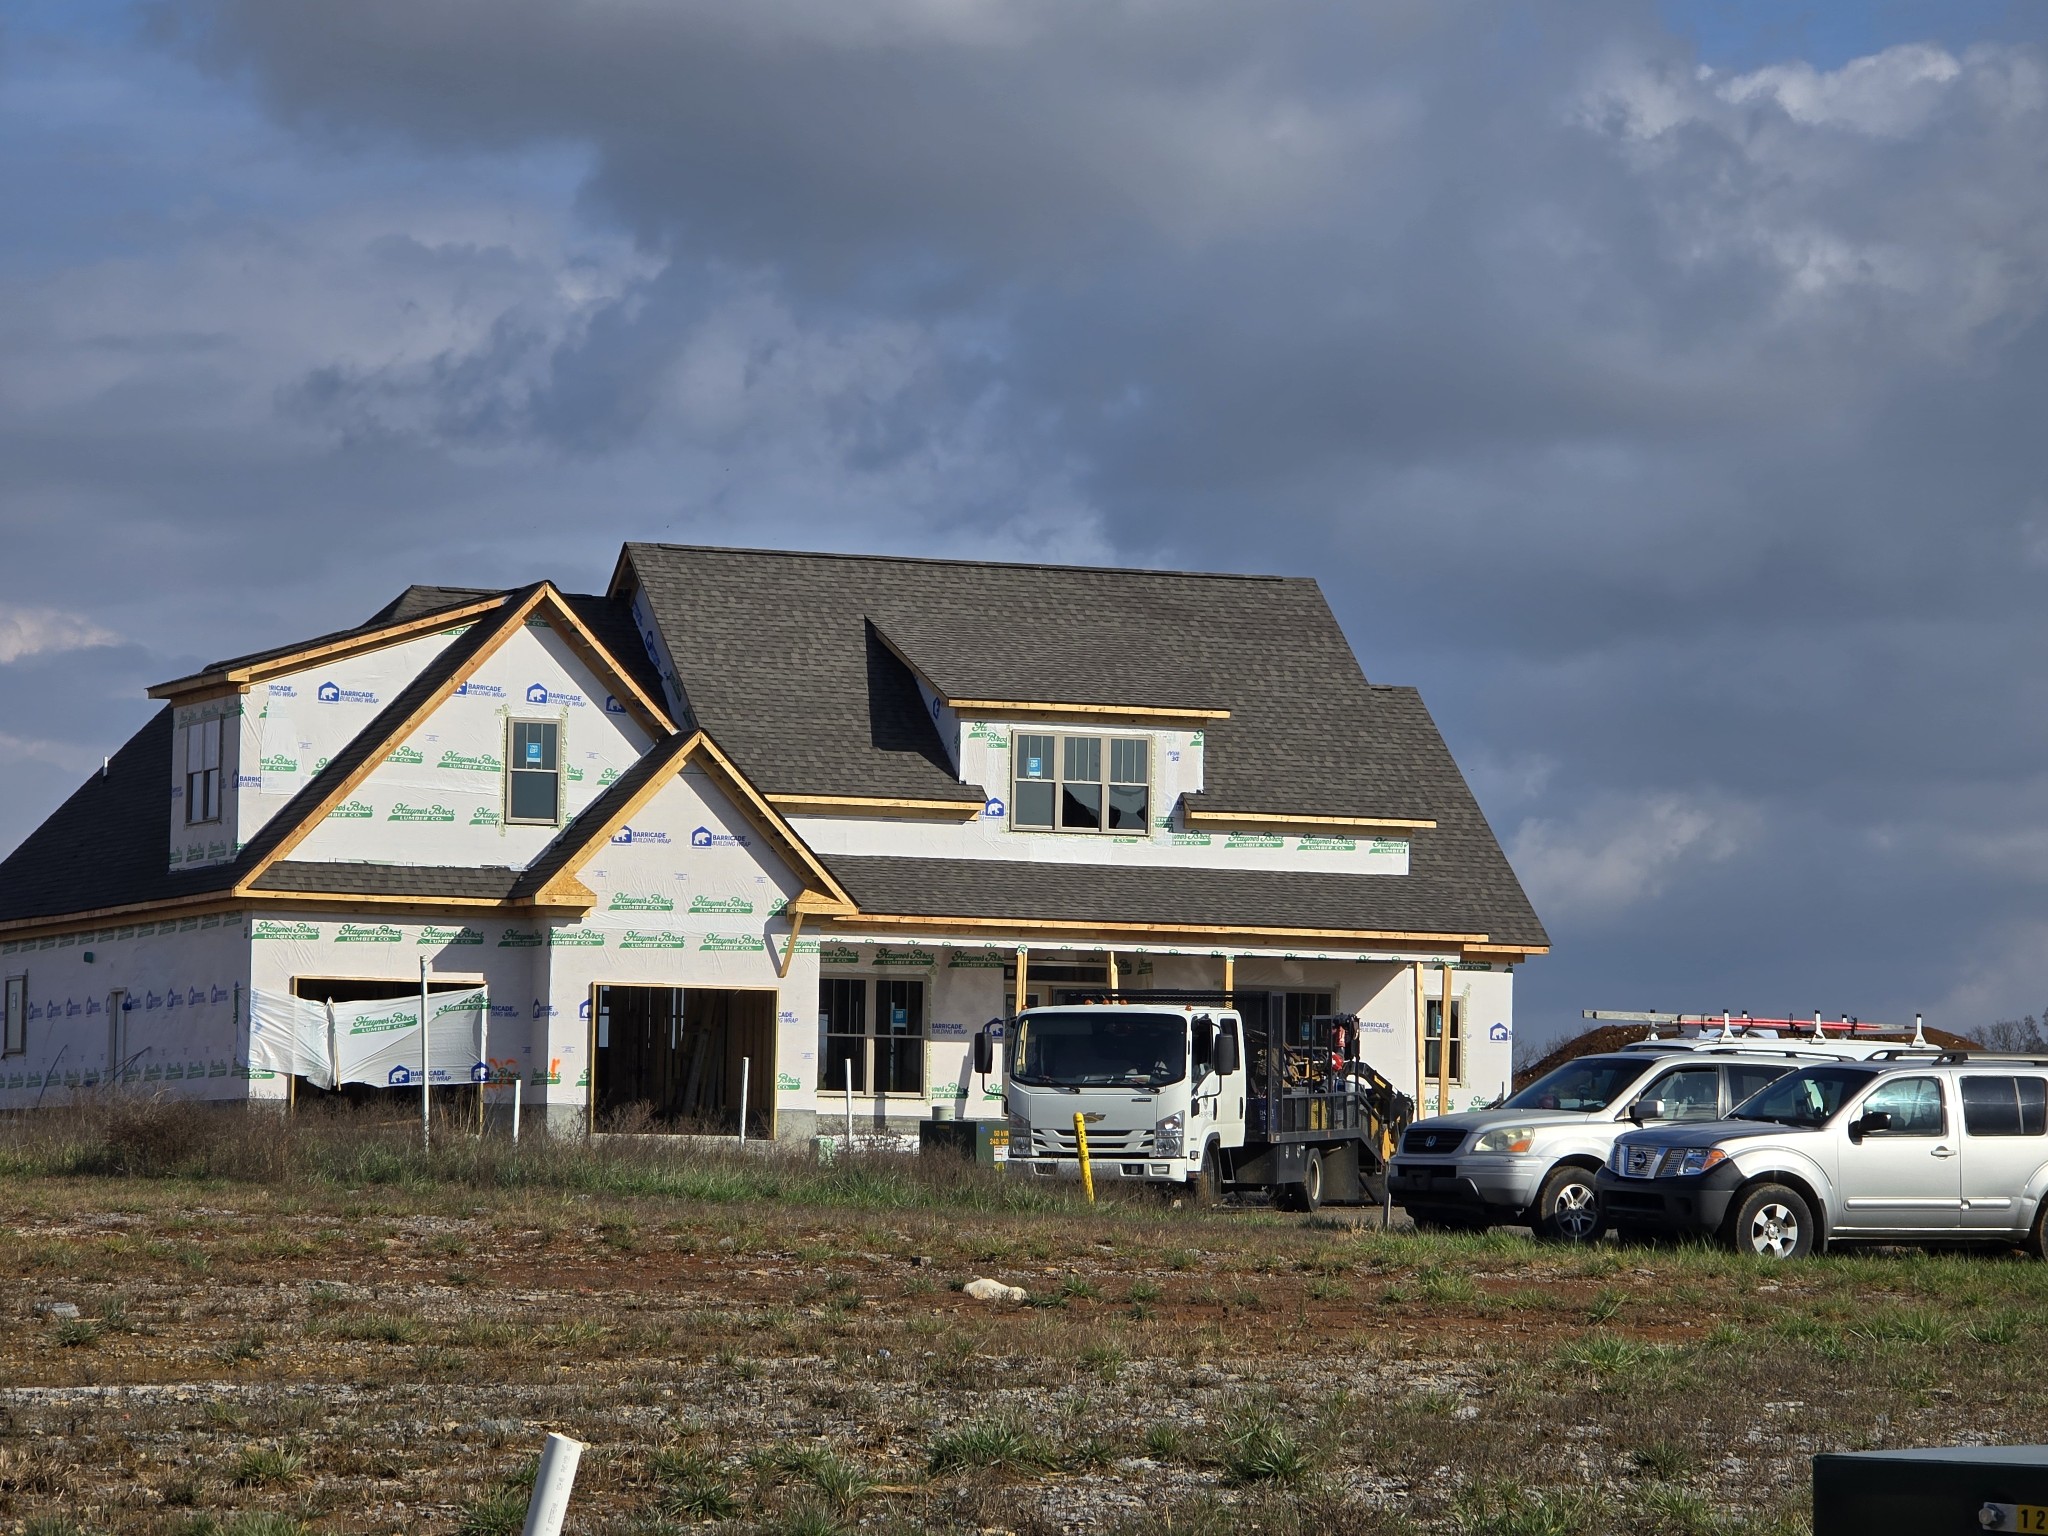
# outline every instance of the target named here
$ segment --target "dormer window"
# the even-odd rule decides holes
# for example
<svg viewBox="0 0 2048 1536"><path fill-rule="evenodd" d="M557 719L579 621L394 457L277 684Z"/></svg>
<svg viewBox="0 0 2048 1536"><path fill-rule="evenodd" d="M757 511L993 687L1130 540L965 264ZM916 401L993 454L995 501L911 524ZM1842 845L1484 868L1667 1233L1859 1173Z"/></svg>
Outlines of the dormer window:
<svg viewBox="0 0 2048 1536"><path fill-rule="evenodd" d="M1149 826L1149 742L1144 738L1019 733L1014 738L1015 779L1011 807L1011 824L1018 829L1144 834Z"/></svg>
<svg viewBox="0 0 2048 1536"><path fill-rule="evenodd" d="M222 717L187 724L184 728L184 818L187 825L218 822L222 815L221 791Z"/></svg>

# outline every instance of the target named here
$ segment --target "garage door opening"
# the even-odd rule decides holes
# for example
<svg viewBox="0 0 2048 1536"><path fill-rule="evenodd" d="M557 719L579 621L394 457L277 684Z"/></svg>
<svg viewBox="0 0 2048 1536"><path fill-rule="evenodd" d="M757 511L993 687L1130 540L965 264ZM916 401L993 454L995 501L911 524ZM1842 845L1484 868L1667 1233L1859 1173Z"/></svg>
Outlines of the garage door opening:
<svg viewBox="0 0 2048 1536"><path fill-rule="evenodd" d="M396 1000L417 1000L420 990L418 979L396 980L299 976L292 979L292 995L305 1000L334 1004ZM416 1115L419 1090L416 1086L395 1088L377 1084L346 1083L324 1091L300 1077L292 1087L295 1104L342 1103ZM481 1092L475 1086L465 1085L437 1085L432 1096L437 1111L465 1120L481 1111ZM429 995L470 991L483 984L483 977L466 980L429 979Z"/></svg>
<svg viewBox="0 0 2048 1536"><path fill-rule="evenodd" d="M747 1080L747 1135L773 1139L775 993L731 989L601 986L596 989L596 1106L599 1129L646 1127L676 1133L737 1134L743 1070Z"/></svg>

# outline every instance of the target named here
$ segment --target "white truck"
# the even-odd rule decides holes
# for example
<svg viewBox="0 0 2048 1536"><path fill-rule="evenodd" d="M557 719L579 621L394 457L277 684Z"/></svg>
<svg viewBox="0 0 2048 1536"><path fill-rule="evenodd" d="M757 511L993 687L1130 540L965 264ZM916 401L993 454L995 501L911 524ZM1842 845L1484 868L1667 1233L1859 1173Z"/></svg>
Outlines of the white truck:
<svg viewBox="0 0 2048 1536"><path fill-rule="evenodd" d="M1198 1200L1213 1201L1226 1191L1265 1190L1281 1208L1312 1211L1325 1201L1376 1202L1383 1197L1386 1164L1411 1105L1381 1076L1355 1059L1356 1020L1345 1014L1286 1022L1280 993L1151 991L1089 992L991 1024L975 1037L975 1066L990 1074L1002 1045L1009 1169L1029 1177L1080 1178L1078 1116L1085 1129L1094 1179L1191 1186Z"/></svg>

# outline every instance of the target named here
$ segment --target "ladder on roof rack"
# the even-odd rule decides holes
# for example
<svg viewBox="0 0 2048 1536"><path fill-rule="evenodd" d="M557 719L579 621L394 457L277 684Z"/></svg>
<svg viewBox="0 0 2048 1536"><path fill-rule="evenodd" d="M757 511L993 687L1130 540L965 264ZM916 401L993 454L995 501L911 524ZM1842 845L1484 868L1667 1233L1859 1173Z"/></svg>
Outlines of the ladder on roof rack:
<svg viewBox="0 0 2048 1536"><path fill-rule="evenodd" d="M1582 1018L1603 1022L1648 1023L1652 1040L1657 1038L1660 1024L1678 1029L1717 1030L1729 1039L1765 1032L1782 1038L1788 1034L1811 1039L1910 1037L1913 1046L1925 1046L1923 1016L1916 1013L1911 1027L1863 1021L1849 1014L1842 1014L1837 1022L1824 1021L1818 1010L1809 1020L1789 1018L1754 1018L1746 1012L1736 1015L1725 1009L1718 1014L1595 1010L1582 1010Z"/></svg>

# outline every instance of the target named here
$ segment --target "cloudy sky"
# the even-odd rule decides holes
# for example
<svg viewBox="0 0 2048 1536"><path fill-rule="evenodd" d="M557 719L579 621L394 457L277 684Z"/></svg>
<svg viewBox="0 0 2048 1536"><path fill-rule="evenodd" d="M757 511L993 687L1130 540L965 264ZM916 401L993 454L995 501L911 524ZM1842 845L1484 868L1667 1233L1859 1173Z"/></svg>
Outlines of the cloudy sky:
<svg viewBox="0 0 2048 1536"><path fill-rule="evenodd" d="M763 0L8 0L0 24L0 847L10 847L148 715L143 687L211 658L359 620L409 580L601 587L625 537L1316 574L1373 678L1421 686L1549 926L1557 949L1522 973L1524 1033L1560 1029L1587 1005L1910 1015L1964 1028L2048 1004L2048 427L2048 6L1868 0L1353 0Z"/></svg>

